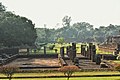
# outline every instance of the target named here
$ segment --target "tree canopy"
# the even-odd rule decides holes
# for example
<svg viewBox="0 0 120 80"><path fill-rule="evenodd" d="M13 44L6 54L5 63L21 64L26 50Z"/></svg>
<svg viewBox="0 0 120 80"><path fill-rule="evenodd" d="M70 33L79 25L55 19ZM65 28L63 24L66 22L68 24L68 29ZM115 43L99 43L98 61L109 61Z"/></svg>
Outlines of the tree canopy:
<svg viewBox="0 0 120 80"><path fill-rule="evenodd" d="M33 45L37 36L36 33L36 29L33 27L36 26L32 23L33 22L25 17L22 17L18 15L16 15L11 12L5 11L5 8L1 3L0 8L1 9L0 16L0 38L1 36L0 40L0 44L4 46L10 46L8 47L15 46L27 45L31 46Z"/></svg>
<svg viewBox="0 0 120 80"><path fill-rule="evenodd" d="M83 43L90 42L96 42L100 43L105 41L107 37L115 35L118 35L120 32L119 33L120 29L120 25L113 25L111 24L107 26L101 26L97 28L94 28L94 26L87 22L78 22L76 23L72 24L74 25L70 25L70 27L64 26L61 28L55 29L57 30L53 29L48 29L51 31L49 36L47 37L52 40L51 41L51 42L55 41L53 42L57 41L57 39L61 37L65 39L63 40L66 42L85 42ZM40 32L40 29L39 30Z"/></svg>

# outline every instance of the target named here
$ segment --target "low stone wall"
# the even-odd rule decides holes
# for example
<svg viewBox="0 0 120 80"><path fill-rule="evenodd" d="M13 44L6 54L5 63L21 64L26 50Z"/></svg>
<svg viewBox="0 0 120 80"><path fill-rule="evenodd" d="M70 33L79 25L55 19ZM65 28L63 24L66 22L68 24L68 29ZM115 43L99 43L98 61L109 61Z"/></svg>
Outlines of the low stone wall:
<svg viewBox="0 0 120 80"><path fill-rule="evenodd" d="M16 57L17 59L19 55L17 54L13 55L8 58L2 59L0 61L0 65L4 65L16 59Z"/></svg>
<svg viewBox="0 0 120 80"><path fill-rule="evenodd" d="M31 54L27 55L19 55L18 58L58 58L58 54L45 54L47 55L43 54Z"/></svg>
<svg viewBox="0 0 120 80"><path fill-rule="evenodd" d="M117 56L116 55L108 54L100 54L102 59L105 60L116 60Z"/></svg>

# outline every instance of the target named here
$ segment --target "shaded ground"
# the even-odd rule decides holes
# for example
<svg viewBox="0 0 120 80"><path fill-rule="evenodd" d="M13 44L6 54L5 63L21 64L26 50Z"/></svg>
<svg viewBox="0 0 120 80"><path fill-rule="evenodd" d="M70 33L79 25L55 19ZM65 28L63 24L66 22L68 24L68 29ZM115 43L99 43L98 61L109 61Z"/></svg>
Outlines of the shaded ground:
<svg viewBox="0 0 120 80"><path fill-rule="evenodd" d="M100 67L100 65L96 65L95 62L90 61L92 60L79 60L79 67L83 69L99 69ZM73 65L74 63L70 60L64 60L66 61L68 65Z"/></svg>
<svg viewBox="0 0 120 80"><path fill-rule="evenodd" d="M92 68L97 69L101 68L100 67L100 65L96 65L96 63L91 61L92 60L79 60L79 67L81 67L83 69L94 69Z"/></svg>
<svg viewBox="0 0 120 80"><path fill-rule="evenodd" d="M19 58L15 60L8 64L6 65L13 65L18 66L23 69L43 69L48 70L46 69L54 70L55 68L55 70L61 67L61 65L58 59L59 58ZM100 66L101 65L96 65L96 63L91 61L92 60L90 60L79 54L77 54L77 56L79 59L79 67L83 69L101 69ZM69 65L74 65L74 63L70 60L68 58L64 61ZM67 57L66 55L65 57Z"/></svg>
<svg viewBox="0 0 120 80"><path fill-rule="evenodd" d="M79 54L77 54L77 56L79 59L79 67L83 69L99 69L100 67L100 65L96 65L96 63L91 61L92 60L90 60ZM70 60L65 60L68 65L73 65L74 63Z"/></svg>

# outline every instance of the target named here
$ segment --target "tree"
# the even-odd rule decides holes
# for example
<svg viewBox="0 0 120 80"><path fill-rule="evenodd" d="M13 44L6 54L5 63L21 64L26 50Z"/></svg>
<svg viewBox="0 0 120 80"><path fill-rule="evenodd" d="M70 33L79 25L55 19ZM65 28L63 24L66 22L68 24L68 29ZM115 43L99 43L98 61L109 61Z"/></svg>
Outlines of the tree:
<svg viewBox="0 0 120 80"><path fill-rule="evenodd" d="M63 44L65 42L63 37L61 37L57 39L57 42L61 44Z"/></svg>
<svg viewBox="0 0 120 80"><path fill-rule="evenodd" d="M65 66L61 68L60 67L59 71L63 72L66 77L67 75L67 80L69 80L69 79L75 71L78 71L80 69L76 66Z"/></svg>
<svg viewBox="0 0 120 80"><path fill-rule="evenodd" d="M67 27L65 26L70 27L71 17L67 16L66 16L62 19L63 23L63 26L65 27Z"/></svg>
<svg viewBox="0 0 120 80"><path fill-rule="evenodd" d="M46 24L44 25L45 29L44 27L45 31L44 29L45 35L45 43L46 43L50 42L48 41L50 36L50 30L46 28Z"/></svg>
<svg viewBox="0 0 120 80"><path fill-rule="evenodd" d="M10 78L8 79L11 80L13 75L17 72L15 71L18 71L18 67L14 66L1 66L0 69L2 74L6 75L8 77L6 78Z"/></svg>
<svg viewBox="0 0 120 80"><path fill-rule="evenodd" d="M93 31L94 33L93 25L90 24L86 22L76 22L78 23L74 23L73 26L76 30L77 32L77 33L76 37L77 41L83 42L87 42L89 37L91 40L93 37Z"/></svg>
<svg viewBox="0 0 120 80"><path fill-rule="evenodd" d="M0 21L1 19L0 24L0 36L1 36L0 40L0 44L2 44L4 46L9 46L7 47L16 46L26 45L30 46L34 45L34 43L36 39L36 36L37 38L35 27L34 29L35 25L32 23L33 22L25 17L22 17L18 15L13 14L12 12L7 12L7 11L5 12L0 14Z"/></svg>
<svg viewBox="0 0 120 80"><path fill-rule="evenodd" d="M37 37L36 42L37 43L42 43L55 42L55 37L56 39L55 34L56 34L55 29L51 29L45 28L47 29L43 28L36 28Z"/></svg>
<svg viewBox="0 0 120 80"><path fill-rule="evenodd" d="M106 28L105 26L100 26L99 28L95 28L93 38L94 36L94 40L97 42L101 42L105 41L106 33L107 33Z"/></svg>
<svg viewBox="0 0 120 80"><path fill-rule="evenodd" d="M3 3L0 2L0 12L6 11L5 6L1 4Z"/></svg>

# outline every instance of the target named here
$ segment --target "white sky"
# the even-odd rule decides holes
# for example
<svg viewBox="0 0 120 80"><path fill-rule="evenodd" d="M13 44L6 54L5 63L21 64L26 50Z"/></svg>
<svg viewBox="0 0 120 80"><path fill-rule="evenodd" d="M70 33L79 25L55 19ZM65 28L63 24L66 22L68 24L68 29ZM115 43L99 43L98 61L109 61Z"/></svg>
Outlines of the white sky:
<svg viewBox="0 0 120 80"><path fill-rule="evenodd" d="M47 26L47 28L56 28L61 27L62 22L62 18L67 15L72 17L72 23L78 22L82 22L84 21L89 23L93 25L95 26L93 27L98 27L103 25L104 26L108 26L109 24L120 25L120 0L0 0L1 3L6 6L8 11L14 11L15 14L19 15L24 16L30 19L35 23L36 27L43 27L45 23ZM55 25L59 23L59 25L57 26Z"/></svg>

